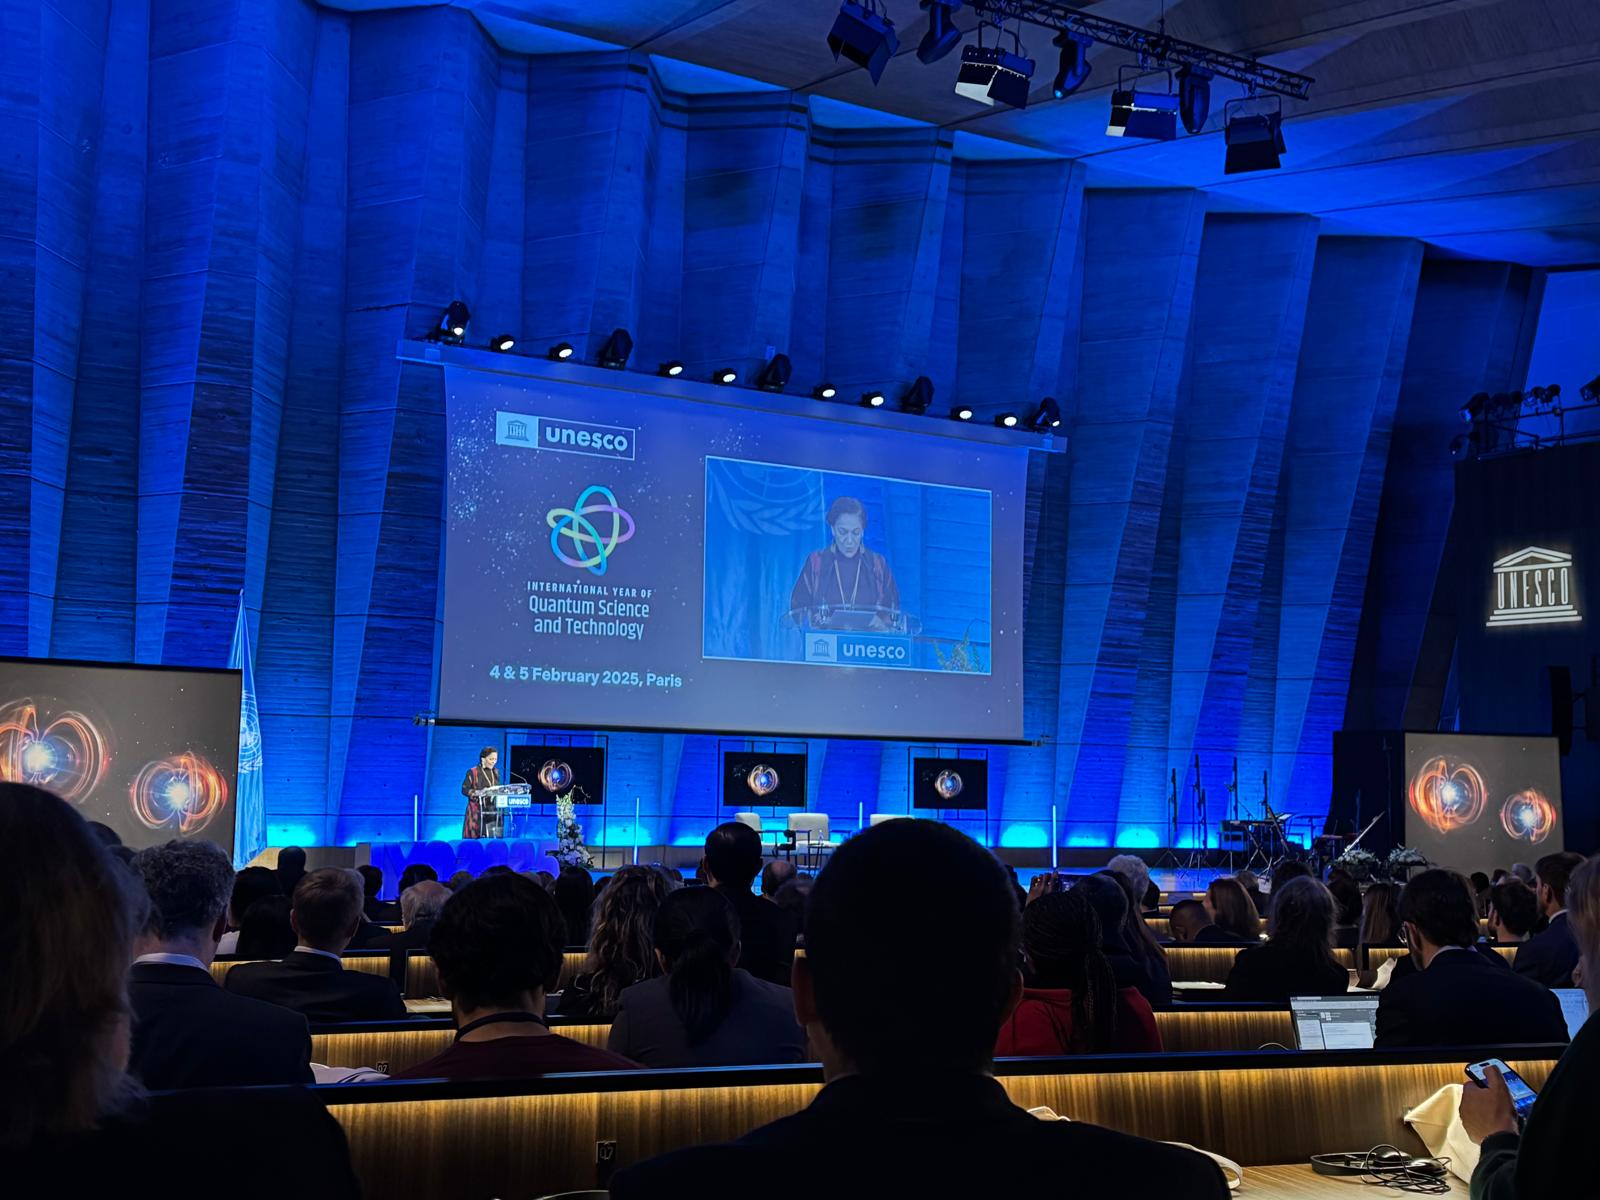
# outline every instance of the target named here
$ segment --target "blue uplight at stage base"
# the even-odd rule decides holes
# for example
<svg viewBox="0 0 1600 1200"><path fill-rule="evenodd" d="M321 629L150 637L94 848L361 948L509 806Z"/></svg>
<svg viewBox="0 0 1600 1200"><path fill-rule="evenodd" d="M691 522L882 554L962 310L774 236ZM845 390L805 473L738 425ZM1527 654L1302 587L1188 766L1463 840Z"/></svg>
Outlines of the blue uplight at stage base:
<svg viewBox="0 0 1600 1200"><path fill-rule="evenodd" d="M998 842L999 848L1043 848L1051 845L1048 827L1044 825L1030 824L1011 824L1003 827Z"/></svg>
<svg viewBox="0 0 1600 1200"><path fill-rule="evenodd" d="M1118 831L1115 841L1115 845L1122 848L1137 849L1155 848L1163 845L1163 839L1155 830L1145 827L1127 827Z"/></svg>

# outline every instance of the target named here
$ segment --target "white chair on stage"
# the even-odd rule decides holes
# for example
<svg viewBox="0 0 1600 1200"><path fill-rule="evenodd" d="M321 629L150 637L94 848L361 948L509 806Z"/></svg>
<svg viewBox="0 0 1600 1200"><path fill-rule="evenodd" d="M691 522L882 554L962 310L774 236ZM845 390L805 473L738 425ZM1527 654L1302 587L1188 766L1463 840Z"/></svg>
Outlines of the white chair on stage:
<svg viewBox="0 0 1600 1200"><path fill-rule="evenodd" d="M787 828L792 837L795 851L809 867L819 867L823 857L833 849L830 839L830 822L827 813L800 812L789 814Z"/></svg>
<svg viewBox="0 0 1600 1200"><path fill-rule="evenodd" d="M908 819L911 814L899 813L874 813L869 816L869 827L875 827L886 822L901 819Z"/></svg>
<svg viewBox="0 0 1600 1200"><path fill-rule="evenodd" d="M764 831L761 815L754 812L737 812L733 818L737 822L746 825L756 832L765 850L770 836L772 847L775 851L778 835L777 831Z"/></svg>

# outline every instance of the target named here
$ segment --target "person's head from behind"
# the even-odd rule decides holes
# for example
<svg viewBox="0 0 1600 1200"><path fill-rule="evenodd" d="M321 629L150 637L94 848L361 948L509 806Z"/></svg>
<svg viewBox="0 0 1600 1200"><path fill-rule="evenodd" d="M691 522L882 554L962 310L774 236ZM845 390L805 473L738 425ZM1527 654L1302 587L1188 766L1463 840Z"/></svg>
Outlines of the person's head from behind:
<svg viewBox="0 0 1600 1200"><path fill-rule="evenodd" d="M1478 929L1475 903L1470 884L1465 877L1453 871L1434 868L1419 873L1407 882L1400 898L1399 913L1407 943L1421 958L1424 966L1431 960L1433 952L1446 947L1469 947L1476 941Z"/></svg>
<svg viewBox="0 0 1600 1200"><path fill-rule="evenodd" d="M434 868L424 863L410 863L403 869L398 883L398 890L402 892L419 882L426 880L437 881L438 875Z"/></svg>
<svg viewBox="0 0 1600 1200"><path fill-rule="evenodd" d="M1128 891L1118 878L1105 872L1079 877L1070 890L1082 892L1085 900L1095 912L1100 925L1102 945L1105 950L1126 953L1132 949L1127 945L1123 932L1129 909Z"/></svg>
<svg viewBox="0 0 1600 1200"><path fill-rule="evenodd" d="M1600 856L1594 856L1571 872L1565 897L1569 918L1580 956L1579 974L1588 999L1589 1011L1600 1009Z"/></svg>
<svg viewBox="0 0 1600 1200"><path fill-rule="evenodd" d="M715 888L676 890L661 902L654 921L655 953L662 969L668 976L669 998L692 1046L703 1043L720 1025L733 1005L733 969L740 953L740 920L729 900Z"/></svg>
<svg viewBox="0 0 1600 1200"><path fill-rule="evenodd" d="M1165 953L1147 922L1143 918L1141 897L1134 880L1127 875L1107 868L1097 873L1119 884L1124 893L1126 905L1120 932L1123 944L1137 957L1147 962L1164 961Z"/></svg>
<svg viewBox="0 0 1600 1200"><path fill-rule="evenodd" d="M800 934L804 934L806 908L815 881L807 876L797 876L782 886L773 898L775 904L794 919L796 929Z"/></svg>
<svg viewBox="0 0 1600 1200"><path fill-rule="evenodd" d="M1534 868L1528 864L1519 862L1513 864L1510 870L1512 876L1531 888L1536 888L1537 880Z"/></svg>
<svg viewBox="0 0 1600 1200"><path fill-rule="evenodd" d="M529 1011L542 1015L544 994L556 987L562 965L565 929L554 899L535 883L514 874L481 878L454 894L444 907L431 934L429 949L436 965L443 994L451 1000L458 1020L467 1014L485 1014L498 1011Z"/></svg>
<svg viewBox="0 0 1600 1200"><path fill-rule="evenodd" d="M1545 915L1553 917L1565 907L1565 895L1572 873L1585 862L1584 856L1574 852L1564 852L1543 856L1535 865L1537 886L1536 891L1541 910Z"/></svg>
<svg viewBox="0 0 1600 1200"><path fill-rule="evenodd" d="M148 908L135 876L114 860L73 807L42 790L21 784L0 783L0 957L5 977L0 1000L0 1148L26 1146L36 1139L87 1131L131 1094L125 1075L131 1026L124 982L137 932Z"/></svg>
<svg viewBox="0 0 1600 1200"><path fill-rule="evenodd" d="M749 891L755 878L762 868L762 859L760 837L753 829L739 822L729 822L718 826L707 836L704 846L704 865L711 886Z"/></svg>
<svg viewBox="0 0 1600 1200"><path fill-rule="evenodd" d="M1227 933L1253 941L1259 938L1260 922L1256 907L1240 877L1218 876L1208 885L1204 905L1216 925Z"/></svg>
<svg viewBox="0 0 1600 1200"><path fill-rule="evenodd" d="M296 846L289 846L280 850L277 860L277 871L286 879L295 882L306 872L307 855L303 848Z"/></svg>
<svg viewBox="0 0 1600 1200"><path fill-rule="evenodd" d="M260 866L248 866L236 873L228 908L228 924L234 928L241 928L244 915L257 900L280 894L278 877L273 870Z"/></svg>
<svg viewBox="0 0 1600 1200"><path fill-rule="evenodd" d="M1335 923L1340 926L1356 926L1359 922L1362 909L1362 893L1358 884L1347 874L1340 873L1331 877L1326 885L1335 902Z"/></svg>
<svg viewBox="0 0 1600 1200"><path fill-rule="evenodd" d="M144 951L159 950L188 954L208 963L215 953L216 944L225 929L225 918L234 883L234 871L226 853L210 842L175 840L139 851L133 863L159 916L153 945L143 947Z"/></svg>
<svg viewBox="0 0 1600 1200"><path fill-rule="evenodd" d="M1074 1051L1095 1053L1108 1050L1115 1027L1116 987L1111 967L1101 947L1102 939L1099 919L1083 888L1040 895L1022 911L1022 942L1029 986L1038 989L1071 991L1074 1014Z"/></svg>
<svg viewBox="0 0 1600 1200"><path fill-rule="evenodd" d="M1285 860L1272 869L1270 876L1271 890L1274 896L1282 886L1293 879L1303 877L1312 877L1313 873L1306 863L1296 860Z"/></svg>
<svg viewBox="0 0 1600 1200"><path fill-rule="evenodd" d="M1400 931L1399 900L1401 889L1399 885L1391 882L1378 881L1369 885L1363 897L1361 915L1358 931L1358 940L1361 945L1381 946L1397 939Z"/></svg>
<svg viewBox="0 0 1600 1200"><path fill-rule="evenodd" d="M534 873L535 880L548 892L553 892L556 876L549 871L540 869ZM454 877L452 877L452 890L455 889Z"/></svg>
<svg viewBox="0 0 1600 1200"><path fill-rule="evenodd" d="M1500 868L1496 867L1491 878L1491 884L1497 884L1509 877L1509 871L1505 868Z"/></svg>
<svg viewBox="0 0 1600 1200"><path fill-rule="evenodd" d="M1269 940L1282 946L1304 950L1332 960L1331 943L1335 912L1334 900L1327 887L1310 875L1306 874L1291 879L1274 888L1269 924Z"/></svg>
<svg viewBox="0 0 1600 1200"><path fill-rule="evenodd" d="M817 879L808 906L806 955L794 960L795 1006L831 1076L850 1072L890 1074L987 1071L1001 1024L1021 995L1017 959L1020 915L1006 874L991 853L947 825L904 818L869 828L844 841Z"/></svg>
<svg viewBox="0 0 1600 1200"><path fill-rule="evenodd" d="M455 872L449 877L446 885L451 892L458 891L474 879L472 872L463 869ZM421 880L418 882L437 882L437 880Z"/></svg>
<svg viewBox="0 0 1600 1200"><path fill-rule="evenodd" d="M1242 869L1234 874L1233 878L1248 892L1259 890L1259 879L1252 870Z"/></svg>
<svg viewBox="0 0 1600 1200"><path fill-rule="evenodd" d="M1148 865L1140 858L1134 855L1120 854L1111 858L1105 869L1117 875L1127 881L1136 905L1141 911L1146 907L1146 896L1151 882ZM1157 895L1159 901L1159 889Z"/></svg>
<svg viewBox="0 0 1600 1200"><path fill-rule="evenodd" d="M1170 917L1170 927L1173 939L1181 943L1192 943L1200 932L1213 923L1206 907L1202 902L1191 899L1184 899L1173 905Z"/></svg>
<svg viewBox="0 0 1600 1200"><path fill-rule="evenodd" d="M361 924L364 898L361 879L353 869L329 867L311 871L300 880L291 896L291 920L301 945L337 954L345 948Z"/></svg>
<svg viewBox="0 0 1600 1200"><path fill-rule="evenodd" d="M401 920L406 928L410 928L421 922L436 921L446 902L453 894L450 888L435 880L422 880L400 895Z"/></svg>
<svg viewBox="0 0 1600 1200"><path fill-rule="evenodd" d="M554 884L553 896L566 924L567 945L586 945L590 932L592 907L594 900L593 882L588 872L579 866L563 866Z"/></svg>
<svg viewBox="0 0 1600 1200"><path fill-rule="evenodd" d="M1537 922L1539 914L1538 902L1533 891L1520 881L1509 878L1491 885L1488 893L1487 918L1496 941L1509 944L1525 940Z"/></svg>
<svg viewBox="0 0 1600 1200"><path fill-rule="evenodd" d="M384 878L382 870L374 865L365 864L355 868L362 880L364 899L369 902L377 900L381 891Z"/></svg>
<svg viewBox="0 0 1600 1200"><path fill-rule="evenodd" d="M775 897L781 888L795 878L796 868L790 860L776 859L767 863L761 873L761 896L771 899Z"/></svg>
<svg viewBox="0 0 1600 1200"><path fill-rule="evenodd" d="M291 902L289 897L274 893L254 901L244 913L235 953L237 958L253 960L280 959L293 952L299 940L290 918Z"/></svg>
<svg viewBox="0 0 1600 1200"><path fill-rule="evenodd" d="M672 889L663 873L647 866L629 865L618 870L595 903L586 969L592 975L591 996L597 1012L615 1013L623 989L653 976L659 971L655 954L655 930L658 910Z"/></svg>
<svg viewBox="0 0 1600 1200"><path fill-rule="evenodd" d="M1469 877L1474 893L1480 894L1488 890L1491 884L1490 877L1483 871L1473 871Z"/></svg>

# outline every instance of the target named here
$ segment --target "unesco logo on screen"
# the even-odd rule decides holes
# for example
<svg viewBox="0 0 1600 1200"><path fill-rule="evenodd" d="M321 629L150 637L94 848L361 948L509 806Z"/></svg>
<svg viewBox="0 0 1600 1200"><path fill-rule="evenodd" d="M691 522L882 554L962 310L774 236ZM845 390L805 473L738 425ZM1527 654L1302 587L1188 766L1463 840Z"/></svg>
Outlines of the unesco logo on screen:
<svg viewBox="0 0 1600 1200"><path fill-rule="evenodd" d="M1576 623L1582 619L1575 602L1572 554L1531 545L1494 562L1494 607L1486 624L1491 627Z"/></svg>
<svg viewBox="0 0 1600 1200"><path fill-rule="evenodd" d="M637 431L633 428L604 425L536 415L497 411L496 441L498 445L577 454L626 461L634 461Z"/></svg>

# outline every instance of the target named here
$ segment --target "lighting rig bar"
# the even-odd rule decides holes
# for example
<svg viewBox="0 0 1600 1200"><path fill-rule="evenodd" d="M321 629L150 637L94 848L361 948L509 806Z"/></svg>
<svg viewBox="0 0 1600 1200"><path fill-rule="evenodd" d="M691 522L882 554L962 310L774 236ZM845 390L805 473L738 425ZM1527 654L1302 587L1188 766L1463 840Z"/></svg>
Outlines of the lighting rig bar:
<svg viewBox="0 0 1600 1200"><path fill-rule="evenodd" d="M1143 66L1159 68L1193 66L1235 81L1255 91L1272 93L1298 100L1307 100L1314 78L1277 68L1254 59L1221 51L1101 17L1051 0L983 0L971 4L977 17L998 24L1013 20L1052 30L1078 33L1100 43L1119 47L1137 54Z"/></svg>

